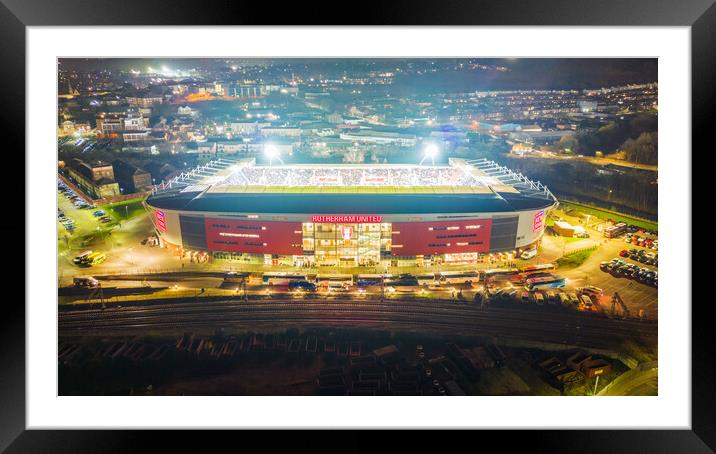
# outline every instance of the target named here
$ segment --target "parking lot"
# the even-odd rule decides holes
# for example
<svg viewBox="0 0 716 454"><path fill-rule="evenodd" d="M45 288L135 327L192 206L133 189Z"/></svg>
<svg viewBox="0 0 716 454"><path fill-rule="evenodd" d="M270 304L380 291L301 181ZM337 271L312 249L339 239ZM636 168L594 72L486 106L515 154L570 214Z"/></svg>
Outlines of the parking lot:
<svg viewBox="0 0 716 454"><path fill-rule="evenodd" d="M569 279L569 285L576 286L592 285L603 289L605 294L609 297L606 301L610 301L611 295L617 291L631 313L635 317L641 309L647 319L658 319L658 288L648 284L625 278L616 277L600 269L600 264L605 261L610 261L614 258L619 256L619 252L625 249L645 249L635 246L626 244L621 237L613 239L605 239L591 256L579 267L558 273ZM656 267L638 264L649 269L657 269ZM639 263L626 258L625 261Z"/></svg>
<svg viewBox="0 0 716 454"><path fill-rule="evenodd" d="M91 206L83 208L84 203L72 201L73 192L61 191L62 185L58 185L58 214L57 219L59 280L58 285L62 286L72 282L73 276L91 275L95 273L114 273L142 263L152 265L157 254L151 254L149 247L142 247L141 242L152 231L150 219L142 213L130 213L130 219L126 219L125 210ZM91 266L79 266L73 261L77 256L87 251L100 252L105 255L106 259ZM72 225L68 229L65 224Z"/></svg>
<svg viewBox="0 0 716 454"><path fill-rule="evenodd" d="M69 198L75 194L71 191L68 195L58 190L58 216L57 220L58 238L60 242L60 250L66 249L70 249L77 239L97 231L98 227L103 228L104 226L99 223L93 213L94 211L86 201L76 203ZM79 208L83 206L88 208Z"/></svg>

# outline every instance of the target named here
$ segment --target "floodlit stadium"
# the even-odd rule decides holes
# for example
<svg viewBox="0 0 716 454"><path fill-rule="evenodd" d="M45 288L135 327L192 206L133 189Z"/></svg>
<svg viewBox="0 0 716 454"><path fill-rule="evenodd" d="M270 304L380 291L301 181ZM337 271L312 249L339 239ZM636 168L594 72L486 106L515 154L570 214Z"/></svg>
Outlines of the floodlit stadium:
<svg viewBox="0 0 716 454"><path fill-rule="evenodd" d="M475 262L491 252L518 251L535 246L543 234L546 212L558 202L545 186L488 160L450 159L448 165L363 164L283 165L257 166L254 159L235 160L220 158L159 186L145 202L154 213L153 221L163 244L168 247L207 252L215 259L253 263L298 266L312 265L325 266L400 266Z"/></svg>

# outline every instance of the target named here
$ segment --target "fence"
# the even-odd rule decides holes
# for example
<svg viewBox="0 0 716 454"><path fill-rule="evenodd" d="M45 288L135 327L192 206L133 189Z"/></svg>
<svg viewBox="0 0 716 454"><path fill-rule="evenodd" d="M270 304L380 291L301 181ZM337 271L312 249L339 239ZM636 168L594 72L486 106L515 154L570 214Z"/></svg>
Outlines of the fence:
<svg viewBox="0 0 716 454"><path fill-rule="evenodd" d="M122 202L132 200L140 200L145 198L151 194L151 191L145 191L108 197L98 199L94 202L98 205L104 205Z"/></svg>
<svg viewBox="0 0 716 454"><path fill-rule="evenodd" d="M452 299L431 297L429 294L401 295L375 293L359 296L337 293L330 294L308 293L299 293L289 294L260 291L251 291L245 296L242 284L237 284L234 288L219 289L215 288L205 288L203 292L199 289L182 289L162 288L157 290L168 292L169 294L158 295L151 293L142 293L118 295L74 295L76 299L59 305L60 311L69 310L73 307L88 305L101 305L112 307L124 305L139 306L207 302L241 302L245 301L254 302L299 302L303 301L322 302L339 301L362 302L377 302L381 301L404 302L412 302L429 301L433 303L469 303L468 299L456 297Z"/></svg>
<svg viewBox="0 0 716 454"><path fill-rule="evenodd" d="M593 244L590 246L584 247L576 249L570 250L561 257L565 257L587 251L595 250L597 249L599 245L597 244Z"/></svg>

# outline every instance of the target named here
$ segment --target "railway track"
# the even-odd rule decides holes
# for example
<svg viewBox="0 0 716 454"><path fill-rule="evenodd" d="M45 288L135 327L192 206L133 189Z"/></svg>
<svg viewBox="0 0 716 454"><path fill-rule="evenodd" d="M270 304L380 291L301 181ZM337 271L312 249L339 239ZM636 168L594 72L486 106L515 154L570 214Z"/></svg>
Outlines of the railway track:
<svg viewBox="0 0 716 454"><path fill-rule="evenodd" d="M378 327L385 329L429 330L447 333L465 333L600 348L607 348L629 338L656 344L657 324L632 321L612 320L600 317L567 313L501 308L483 310L476 306L440 303L362 302L291 301L287 302L246 303L216 302L199 305L189 304L64 311L59 314L59 335L79 335L104 333L133 334L149 330L187 330L205 328L237 328L311 326Z"/></svg>

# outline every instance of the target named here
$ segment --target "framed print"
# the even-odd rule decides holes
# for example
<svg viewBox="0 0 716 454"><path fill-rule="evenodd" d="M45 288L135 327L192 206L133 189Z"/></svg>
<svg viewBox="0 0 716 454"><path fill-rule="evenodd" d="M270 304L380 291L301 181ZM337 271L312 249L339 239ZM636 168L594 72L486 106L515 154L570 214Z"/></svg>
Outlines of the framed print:
<svg viewBox="0 0 716 454"><path fill-rule="evenodd" d="M8 305L3 328L2 446L10 452L131 449L153 434L123 429L476 429L495 442L588 451L711 452L714 445L713 349L705 306L693 293L691 262L692 138L704 138L712 98L714 7L709 2L661 3L488 2L440 5L421 2L402 9L361 5L353 16L322 25L295 8L178 2L169 8L145 4L2 2L4 117L9 137L26 150L26 306ZM367 434L348 434L356 449L371 446ZM169 438L187 448L193 437L174 431ZM502 429L520 430L514 441L506 441Z"/></svg>

